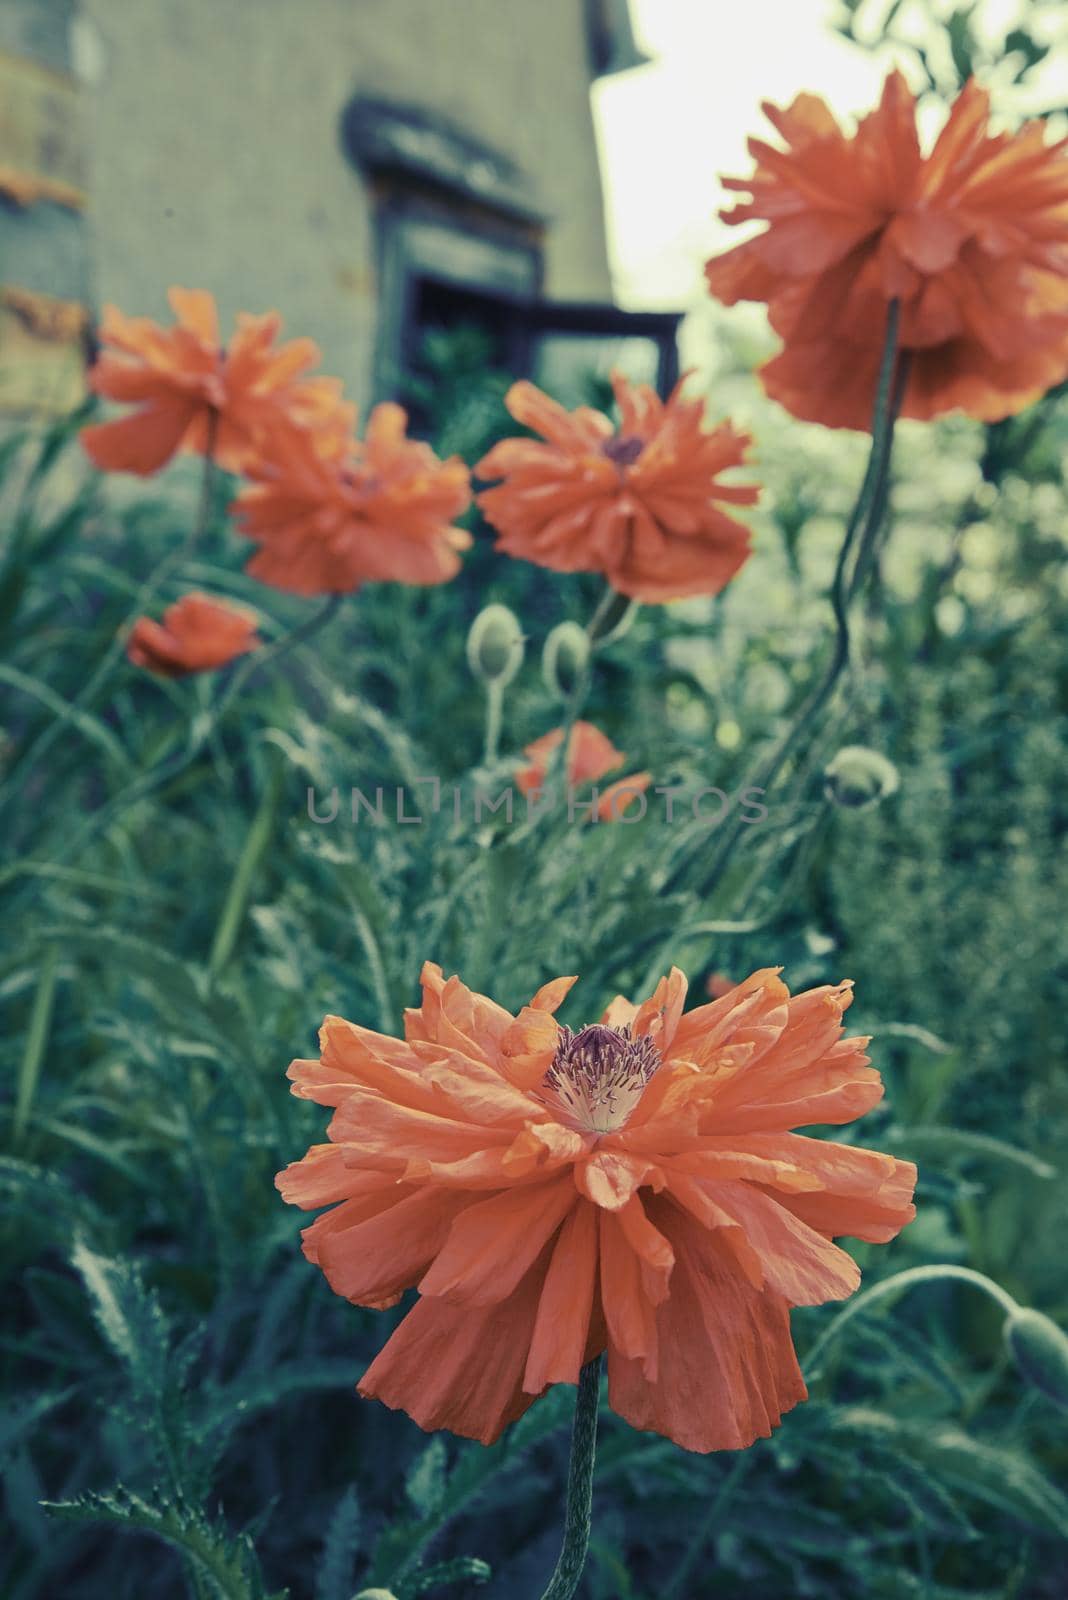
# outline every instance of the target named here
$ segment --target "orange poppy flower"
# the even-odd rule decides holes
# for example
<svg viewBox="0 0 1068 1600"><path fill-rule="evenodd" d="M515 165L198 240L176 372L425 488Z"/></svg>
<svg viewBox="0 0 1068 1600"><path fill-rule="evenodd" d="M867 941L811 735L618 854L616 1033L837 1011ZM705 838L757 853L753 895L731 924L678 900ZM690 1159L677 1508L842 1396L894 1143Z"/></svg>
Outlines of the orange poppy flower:
<svg viewBox="0 0 1068 1600"><path fill-rule="evenodd" d="M80 440L93 463L102 470L152 475L180 451L205 453L214 422L213 456L226 470L241 471L277 435L314 427L321 449L338 451L354 421L355 409L342 401L340 381L330 378L303 379L298 376L320 359L318 347L309 339L298 339L276 348L274 341L282 322L277 312L255 317L241 313L229 346L221 348L215 302L209 292L171 288L167 295L178 322L166 329L147 318L129 318L112 306L105 307L99 334L104 350L88 374L91 388L100 396L138 406L131 415L81 429Z"/></svg>
<svg viewBox="0 0 1068 1600"><path fill-rule="evenodd" d="M887 78L879 107L847 138L821 99L802 93L786 110L763 106L787 149L751 140L756 169L752 179L724 179L725 187L749 192L753 198L721 214L726 222L766 221L766 231L707 262L711 292L729 306L741 300L767 301L771 325L784 341L784 350L760 370L765 390L797 417L836 427L869 428L890 299L901 303L900 347L912 353L901 415L926 420L956 408L989 422L1021 411L1068 374L1068 140L1046 146L1041 122L1028 123L1017 135L988 133L989 95L972 81L964 87L931 151L923 155L917 134L914 97L897 71Z"/></svg>
<svg viewBox="0 0 1068 1600"><path fill-rule="evenodd" d="M717 475L743 462L750 439L727 423L703 432L704 402L682 400L679 385L665 403L648 386L631 386L620 374L611 377L622 420L618 433L606 415L585 406L570 413L526 380L512 385L505 402L513 418L541 435L541 440L509 439L496 444L473 470L480 478L505 480L477 496L478 505L499 534L498 548L508 554L560 572L597 571L623 596L650 603L719 592L742 566L749 553L749 532L722 510L719 502L747 505L759 498L757 487L722 485Z"/></svg>
<svg viewBox="0 0 1068 1600"><path fill-rule="evenodd" d="M439 584L453 578L460 568L459 553L471 545L470 533L452 524L470 502L468 467L456 456L442 462L427 444L406 437L407 414L398 406L389 402L373 408L363 442L353 441L344 457L324 460L311 439L294 439L275 461L252 468L257 481L231 505L241 532L261 546L246 567L250 575L276 587L303 595L352 592L368 581L394 581L419 585Z"/></svg>
<svg viewBox="0 0 1068 1600"><path fill-rule="evenodd" d="M859 1038L842 1038L848 983L791 996L773 969L757 972L720 999L682 1015L687 981L676 968L640 1006L615 999L599 1022L574 1033L552 1017L575 980L563 977L543 986L517 1017L427 963L421 1008L408 1011L403 1042L333 1016L322 1025L320 1058L291 1064L295 1095L335 1108L328 1138L277 1176L283 1198L305 1208L332 1206L304 1231L304 1250L338 1294L359 1305L388 1308L414 1285L421 1295L362 1378L359 1392L406 1412L425 1429L444 1428L489 1444L552 1383L576 1383L582 1365L607 1348L610 1404L619 1415L695 1451L746 1448L806 1394L790 1336L789 1307L847 1298L861 1280L855 1261L831 1241L841 1235L885 1243L911 1218L915 1167L891 1156L790 1132L799 1125L847 1123L874 1106L884 1091Z"/></svg>
<svg viewBox="0 0 1068 1600"><path fill-rule="evenodd" d="M166 610L161 624L148 617L139 617L132 627L127 644L127 655L132 663L157 675L174 678L221 667L259 647L263 641L256 634L257 618L249 610L194 591L186 595Z"/></svg>
<svg viewBox="0 0 1068 1600"><path fill-rule="evenodd" d="M603 732L590 722L579 720L573 726L568 745L567 784L574 789L592 784L621 765L626 759L625 753L617 749ZM542 789L550 769L553 754L559 747L563 737L563 728L556 728L525 747L524 752L530 764L515 775L521 793L528 794ZM647 789L652 780L651 773L641 772L629 778L618 780L600 793L594 813L599 821L615 821L625 813L635 798Z"/></svg>

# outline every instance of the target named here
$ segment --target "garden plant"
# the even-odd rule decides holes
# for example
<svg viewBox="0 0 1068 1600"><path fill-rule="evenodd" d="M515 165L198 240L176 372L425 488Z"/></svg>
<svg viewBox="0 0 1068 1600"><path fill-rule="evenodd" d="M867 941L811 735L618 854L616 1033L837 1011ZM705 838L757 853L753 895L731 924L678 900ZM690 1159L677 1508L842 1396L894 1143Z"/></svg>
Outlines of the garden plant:
<svg viewBox="0 0 1068 1600"><path fill-rule="evenodd" d="M284 340L277 315L243 314L228 337L205 290L171 287L168 324L104 309L85 414L2 442L3 990L11 1090L0 1175L7 1298L0 1473L9 1525L1 1581L11 1600L102 1595L403 1600L422 1594L644 1600L725 1596L1049 1597L1064 1594L1068 1383L1063 1237L1065 873L1065 456L1068 449L1068 149L1043 124L999 118L957 26L959 73L928 138L904 72L891 68L876 107L841 125L814 93L772 106L724 220L757 226L708 262L707 358L666 397L617 373L579 408L472 364L462 329L426 351L429 442L392 401L359 418L307 339Z"/></svg>

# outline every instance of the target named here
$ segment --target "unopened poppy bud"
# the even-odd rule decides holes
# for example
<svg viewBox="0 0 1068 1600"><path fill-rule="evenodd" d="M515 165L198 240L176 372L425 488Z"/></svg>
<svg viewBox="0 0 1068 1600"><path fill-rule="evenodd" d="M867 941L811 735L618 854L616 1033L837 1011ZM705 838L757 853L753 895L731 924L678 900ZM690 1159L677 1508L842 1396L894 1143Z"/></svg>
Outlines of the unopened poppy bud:
<svg viewBox="0 0 1068 1600"><path fill-rule="evenodd" d="M397 1600L393 1592L382 1588L373 1588L360 1591L355 1595L354 1600Z"/></svg>
<svg viewBox="0 0 1068 1600"><path fill-rule="evenodd" d="M824 790L826 797L838 806L848 809L867 809L896 792L899 786L898 772L892 762L878 752L863 746L848 746L842 748L824 769Z"/></svg>
<svg viewBox="0 0 1068 1600"><path fill-rule="evenodd" d="M1017 1368L1029 1384L1062 1407L1068 1409L1068 1335L1045 1314L1031 1308L1019 1307L1006 1318L1004 1332L1007 1348Z"/></svg>
<svg viewBox="0 0 1068 1600"><path fill-rule="evenodd" d="M519 670L524 654L524 639L518 619L510 609L502 604L494 603L484 608L476 618L469 632L467 642L467 659L473 674L485 683L495 683L503 687L511 681Z"/></svg>
<svg viewBox="0 0 1068 1600"><path fill-rule="evenodd" d="M563 622L553 629L546 640L542 658L543 679L551 693L565 700L572 696L587 670L590 654L590 641L585 629L575 622Z"/></svg>

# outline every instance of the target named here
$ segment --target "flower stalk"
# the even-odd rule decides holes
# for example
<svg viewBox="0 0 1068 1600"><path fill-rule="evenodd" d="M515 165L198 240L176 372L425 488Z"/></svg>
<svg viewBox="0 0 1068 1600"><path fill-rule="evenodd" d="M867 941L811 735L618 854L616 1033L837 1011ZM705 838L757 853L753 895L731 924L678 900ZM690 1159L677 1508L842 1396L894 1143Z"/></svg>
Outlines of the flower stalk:
<svg viewBox="0 0 1068 1600"><path fill-rule="evenodd" d="M871 554L885 515L894 430L907 378L907 358L900 355L898 346L900 307L895 299L889 305L872 426L872 443L865 475L840 550L831 590L831 601L835 619L835 642L827 668L804 702L799 713L768 757L747 781L746 787L767 790L774 782L831 699L850 654L849 608L867 572ZM713 893L730 862L743 825L737 818L727 828L711 862L702 887L704 895ZM664 888L672 889L686 868L680 861Z"/></svg>
<svg viewBox="0 0 1068 1600"><path fill-rule="evenodd" d="M573 1426L566 1496L563 1544L557 1564L541 1600L571 1600L578 1586L586 1561L592 1521L592 1498L600 1377L603 1357L598 1356L583 1366L580 1373Z"/></svg>

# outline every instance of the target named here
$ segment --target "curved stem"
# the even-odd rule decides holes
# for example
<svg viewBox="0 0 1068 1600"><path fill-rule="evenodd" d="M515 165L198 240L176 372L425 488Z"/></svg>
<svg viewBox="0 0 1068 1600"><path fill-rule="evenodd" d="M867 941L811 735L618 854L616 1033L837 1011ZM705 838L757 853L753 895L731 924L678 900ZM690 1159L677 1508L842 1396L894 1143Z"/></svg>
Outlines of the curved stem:
<svg viewBox="0 0 1068 1600"><path fill-rule="evenodd" d="M555 1569L541 1600L572 1600L586 1562L592 1517L592 1492L600 1377L602 1357L598 1356L583 1367L580 1373L573 1428L567 1487L563 1544Z"/></svg>
<svg viewBox="0 0 1068 1600"><path fill-rule="evenodd" d="M950 1264L933 1264L907 1269L879 1282L853 1298L831 1321L814 1343L806 1357L807 1381L813 1381L819 1374L818 1362L831 1342L856 1315L874 1302L922 1282L952 1280L965 1282L980 1290L996 1301L1009 1316L1019 1309L1016 1301L997 1283L975 1270Z"/></svg>
<svg viewBox="0 0 1068 1600"><path fill-rule="evenodd" d="M898 359L899 303L894 299L889 306L872 428L872 444L865 475L840 551L830 592L836 630L833 651L824 674L806 698L798 714L777 745L743 787L766 790L783 769L804 736L826 706L850 657L849 606L863 577L885 510L888 475L896 417L903 401L907 371L906 358ZM702 890L707 895L714 890L729 863L743 825L736 819L728 828L712 860ZM680 863L664 888L670 890L686 864Z"/></svg>
<svg viewBox="0 0 1068 1600"><path fill-rule="evenodd" d="M229 703L254 676L267 667L271 667L327 624L338 611L345 596L341 592L330 595L318 609L302 623L266 647L247 656L235 673L214 714L215 721Z"/></svg>

